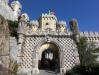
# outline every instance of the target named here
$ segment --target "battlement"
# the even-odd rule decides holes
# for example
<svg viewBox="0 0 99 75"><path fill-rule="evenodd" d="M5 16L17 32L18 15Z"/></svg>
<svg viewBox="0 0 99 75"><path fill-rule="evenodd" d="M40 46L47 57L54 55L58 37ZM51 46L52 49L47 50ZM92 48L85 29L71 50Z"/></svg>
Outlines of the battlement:
<svg viewBox="0 0 99 75"><path fill-rule="evenodd" d="M60 20L62 21L51 20L56 18L56 16L51 12L47 13L44 14L44 12L41 17L41 19L37 20L31 20L30 23L29 20L29 18L27 14L25 13L21 15L21 20L22 18L24 23L24 20L26 22L25 25L28 21L30 25L30 27L28 27L29 25L27 25L27 32L26 30L23 34L25 34L25 32L28 34L32 34L32 35L36 33L37 34L41 33L39 34L41 34L42 31L42 35L45 31L45 33L48 32L51 34L53 34L53 32L57 32L56 33L58 32L62 34L66 33L67 34L70 32L72 32L72 34L77 33L78 34L79 32L80 36L89 37L87 38L91 37L95 38L93 37L99 37L99 32L80 32L78 27L78 23L76 19L73 19L69 22L70 24L71 31L69 31L66 27L66 21ZM21 23L22 21L22 20L20 21ZM23 29L25 29L24 27Z"/></svg>
<svg viewBox="0 0 99 75"><path fill-rule="evenodd" d="M20 20L23 21L27 21L25 22L29 21L29 17L27 13L23 13L21 16Z"/></svg>
<svg viewBox="0 0 99 75"><path fill-rule="evenodd" d="M98 48L99 46L99 32L80 32L80 36L83 37L85 37L88 43L89 41L89 43L92 42L94 43L96 48Z"/></svg>
<svg viewBox="0 0 99 75"><path fill-rule="evenodd" d="M39 24L38 20L31 20L30 23L30 25L37 26L39 26Z"/></svg>
<svg viewBox="0 0 99 75"><path fill-rule="evenodd" d="M54 12L51 12L47 13L42 13L41 19L42 18L46 20L53 20L57 21L57 17L56 17Z"/></svg>
<svg viewBox="0 0 99 75"><path fill-rule="evenodd" d="M80 36L91 37L99 37L99 32L80 32Z"/></svg>
<svg viewBox="0 0 99 75"><path fill-rule="evenodd" d="M60 21L57 23L60 25L66 26L66 21L62 21L64 20Z"/></svg>

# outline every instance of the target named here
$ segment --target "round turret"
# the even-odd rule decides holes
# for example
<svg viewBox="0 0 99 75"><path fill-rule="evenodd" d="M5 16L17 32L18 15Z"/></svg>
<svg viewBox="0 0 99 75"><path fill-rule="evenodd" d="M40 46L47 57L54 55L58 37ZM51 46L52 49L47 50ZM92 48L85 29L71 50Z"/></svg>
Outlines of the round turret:
<svg viewBox="0 0 99 75"><path fill-rule="evenodd" d="M70 25L70 29L74 34L78 34L78 32L79 34L78 23L76 19L72 19L69 23Z"/></svg>
<svg viewBox="0 0 99 75"><path fill-rule="evenodd" d="M38 27L39 26L39 22L36 20L32 20L31 22L30 20L30 25L37 26Z"/></svg>
<svg viewBox="0 0 99 75"><path fill-rule="evenodd" d="M13 12L15 18L18 19L18 18L21 13L22 6L21 5L19 1L13 1L11 4L11 5Z"/></svg>
<svg viewBox="0 0 99 75"><path fill-rule="evenodd" d="M59 21L57 24L57 29L62 32L64 32L66 29L66 21Z"/></svg>
<svg viewBox="0 0 99 75"><path fill-rule="evenodd" d="M22 9L22 6L19 1L13 1L11 4L12 9L15 11L20 10L18 9Z"/></svg>
<svg viewBox="0 0 99 75"><path fill-rule="evenodd" d="M32 28L32 30L33 32L37 30L39 26L39 22L36 20L32 20L31 22L30 20L30 24Z"/></svg>
<svg viewBox="0 0 99 75"><path fill-rule="evenodd" d="M77 42L79 42L79 32L78 23L76 19L73 19L69 22L70 26L70 30L72 31L74 40Z"/></svg>
<svg viewBox="0 0 99 75"><path fill-rule="evenodd" d="M60 21L57 23L61 26L66 26L66 21Z"/></svg>
<svg viewBox="0 0 99 75"><path fill-rule="evenodd" d="M27 21L25 22L29 21L29 17L27 13L23 13L20 17L20 21Z"/></svg>

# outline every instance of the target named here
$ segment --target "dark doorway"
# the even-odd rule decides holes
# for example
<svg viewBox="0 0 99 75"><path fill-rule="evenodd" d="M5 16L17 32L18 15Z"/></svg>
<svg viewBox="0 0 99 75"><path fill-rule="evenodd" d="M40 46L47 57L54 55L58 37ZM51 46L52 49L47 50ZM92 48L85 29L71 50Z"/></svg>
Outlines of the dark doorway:
<svg viewBox="0 0 99 75"><path fill-rule="evenodd" d="M59 72L60 68L60 64L59 55L59 50L56 49L59 49L54 46L56 48L52 48L48 47L50 48L44 50L42 53L41 61L40 59L39 62L39 69L43 70L47 70L52 71Z"/></svg>

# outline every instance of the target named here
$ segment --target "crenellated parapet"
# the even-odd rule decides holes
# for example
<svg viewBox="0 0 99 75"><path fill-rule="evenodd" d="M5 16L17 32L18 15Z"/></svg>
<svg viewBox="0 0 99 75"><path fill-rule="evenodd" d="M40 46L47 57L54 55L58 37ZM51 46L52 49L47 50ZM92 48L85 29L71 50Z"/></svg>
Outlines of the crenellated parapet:
<svg viewBox="0 0 99 75"><path fill-rule="evenodd" d="M56 17L54 12L51 12L47 13L42 13L41 17L45 19L45 20L49 20L47 19L57 21L57 17Z"/></svg>
<svg viewBox="0 0 99 75"><path fill-rule="evenodd" d="M20 16L19 21L18 31L17 31L19 35L20 36L28 31L29 31L29 18L27 14L28 13L24 13Z"/></svg>
<svg viewBox="0 0 99 75"><path fill-rule="evenodd" d="M34 32L38 30L39 24L38 20L33 20L29 22L31 23L30 24L32 28L33 33Z"/></svg>
<svg viewBox="0 0 99 75"><path fill-rule="evenodd" d="M99 37L99 32L80 32L80 36L91 37Z"/></svg>
<svg viewBox="0 0 99 75"><path fill-rule="evenodd" d="M29 17L27 13L23 13L23 15L22 13L19 19L20 22L24 21L25 22L29 21Z"/></svg>
<svg viewBox="0 0 99 75"><path fill-rule="evenodd" d="M99 32L80 32L80 37L85 37L86 39L89 43L92 42L97 46L95 47L99 47Z"/></svg>
<svg viewBox="0 0 99 75"><path fill-rule="evenodd" d="M25 13L20 16L19 21L19 25L21 23L22 24L26 24L22 26L25 27L23 28L20 28L24 30L24 28L26 29L28 26L28 30L26 30L23 32L25 35L25 32L30 34L31 32L32 34L35 33L40 32L38 33L44 32L48 33L57 32L63 34L61 33L66 33L67 31L66 25L66 21L57 21L57 18L53 12L49 12L48 15L46 12L45 14L43 13L39 19L40 20L33 20L29 21L29 18L27 14Z"/></svg>
<svg viewBox="0 0 99 75"><path fill-rule="evenodd" d="M78 27L78 23L76 19L73 19L69 22L70 26L70 30L67 29L67 26L66 21L57 21L57 19L55 15L51 12L47 13L49 14L45 14L43 13L39 20L33 20L29 21L29 17L28 16L26 13L22 14L19 19L19 24L18 33L21 34L19 33L29 36L35 36L33 35L42 36L50 35L53 36L72 36L75 41L78 41L79 37L87 37L85 38L89 41L92 41L99 42L99 33L97 32L80 32Z"/></svg>
<svg viewBox="0 0 99 75"><path fill-rule="evenodd" d="M48 13L43 14L45 13L43 13L39 19L40 27L42 30L43 31L56 31L56 26L57 18L54 13L55 12L50 12Z"/></svg>
<svg viewBox="0 0 99 75"><path fill-rule="evenodd" d="M66 25L66 21L58 21L57 24L57 29L61 32L66 32L67 30Z"/></svg>

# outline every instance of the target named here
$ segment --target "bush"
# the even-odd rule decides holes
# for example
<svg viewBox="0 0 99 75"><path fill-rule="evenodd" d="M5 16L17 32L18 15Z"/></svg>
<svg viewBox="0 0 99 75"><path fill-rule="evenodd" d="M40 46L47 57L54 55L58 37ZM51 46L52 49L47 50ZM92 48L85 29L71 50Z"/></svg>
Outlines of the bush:
<svg viewBox="0 0 99 75"><path fill-rule="evenodd" d="M91 66L82 66L81 65L74 67L74 68L66 73L66 75L99 75L99 65Z"/></svg>

